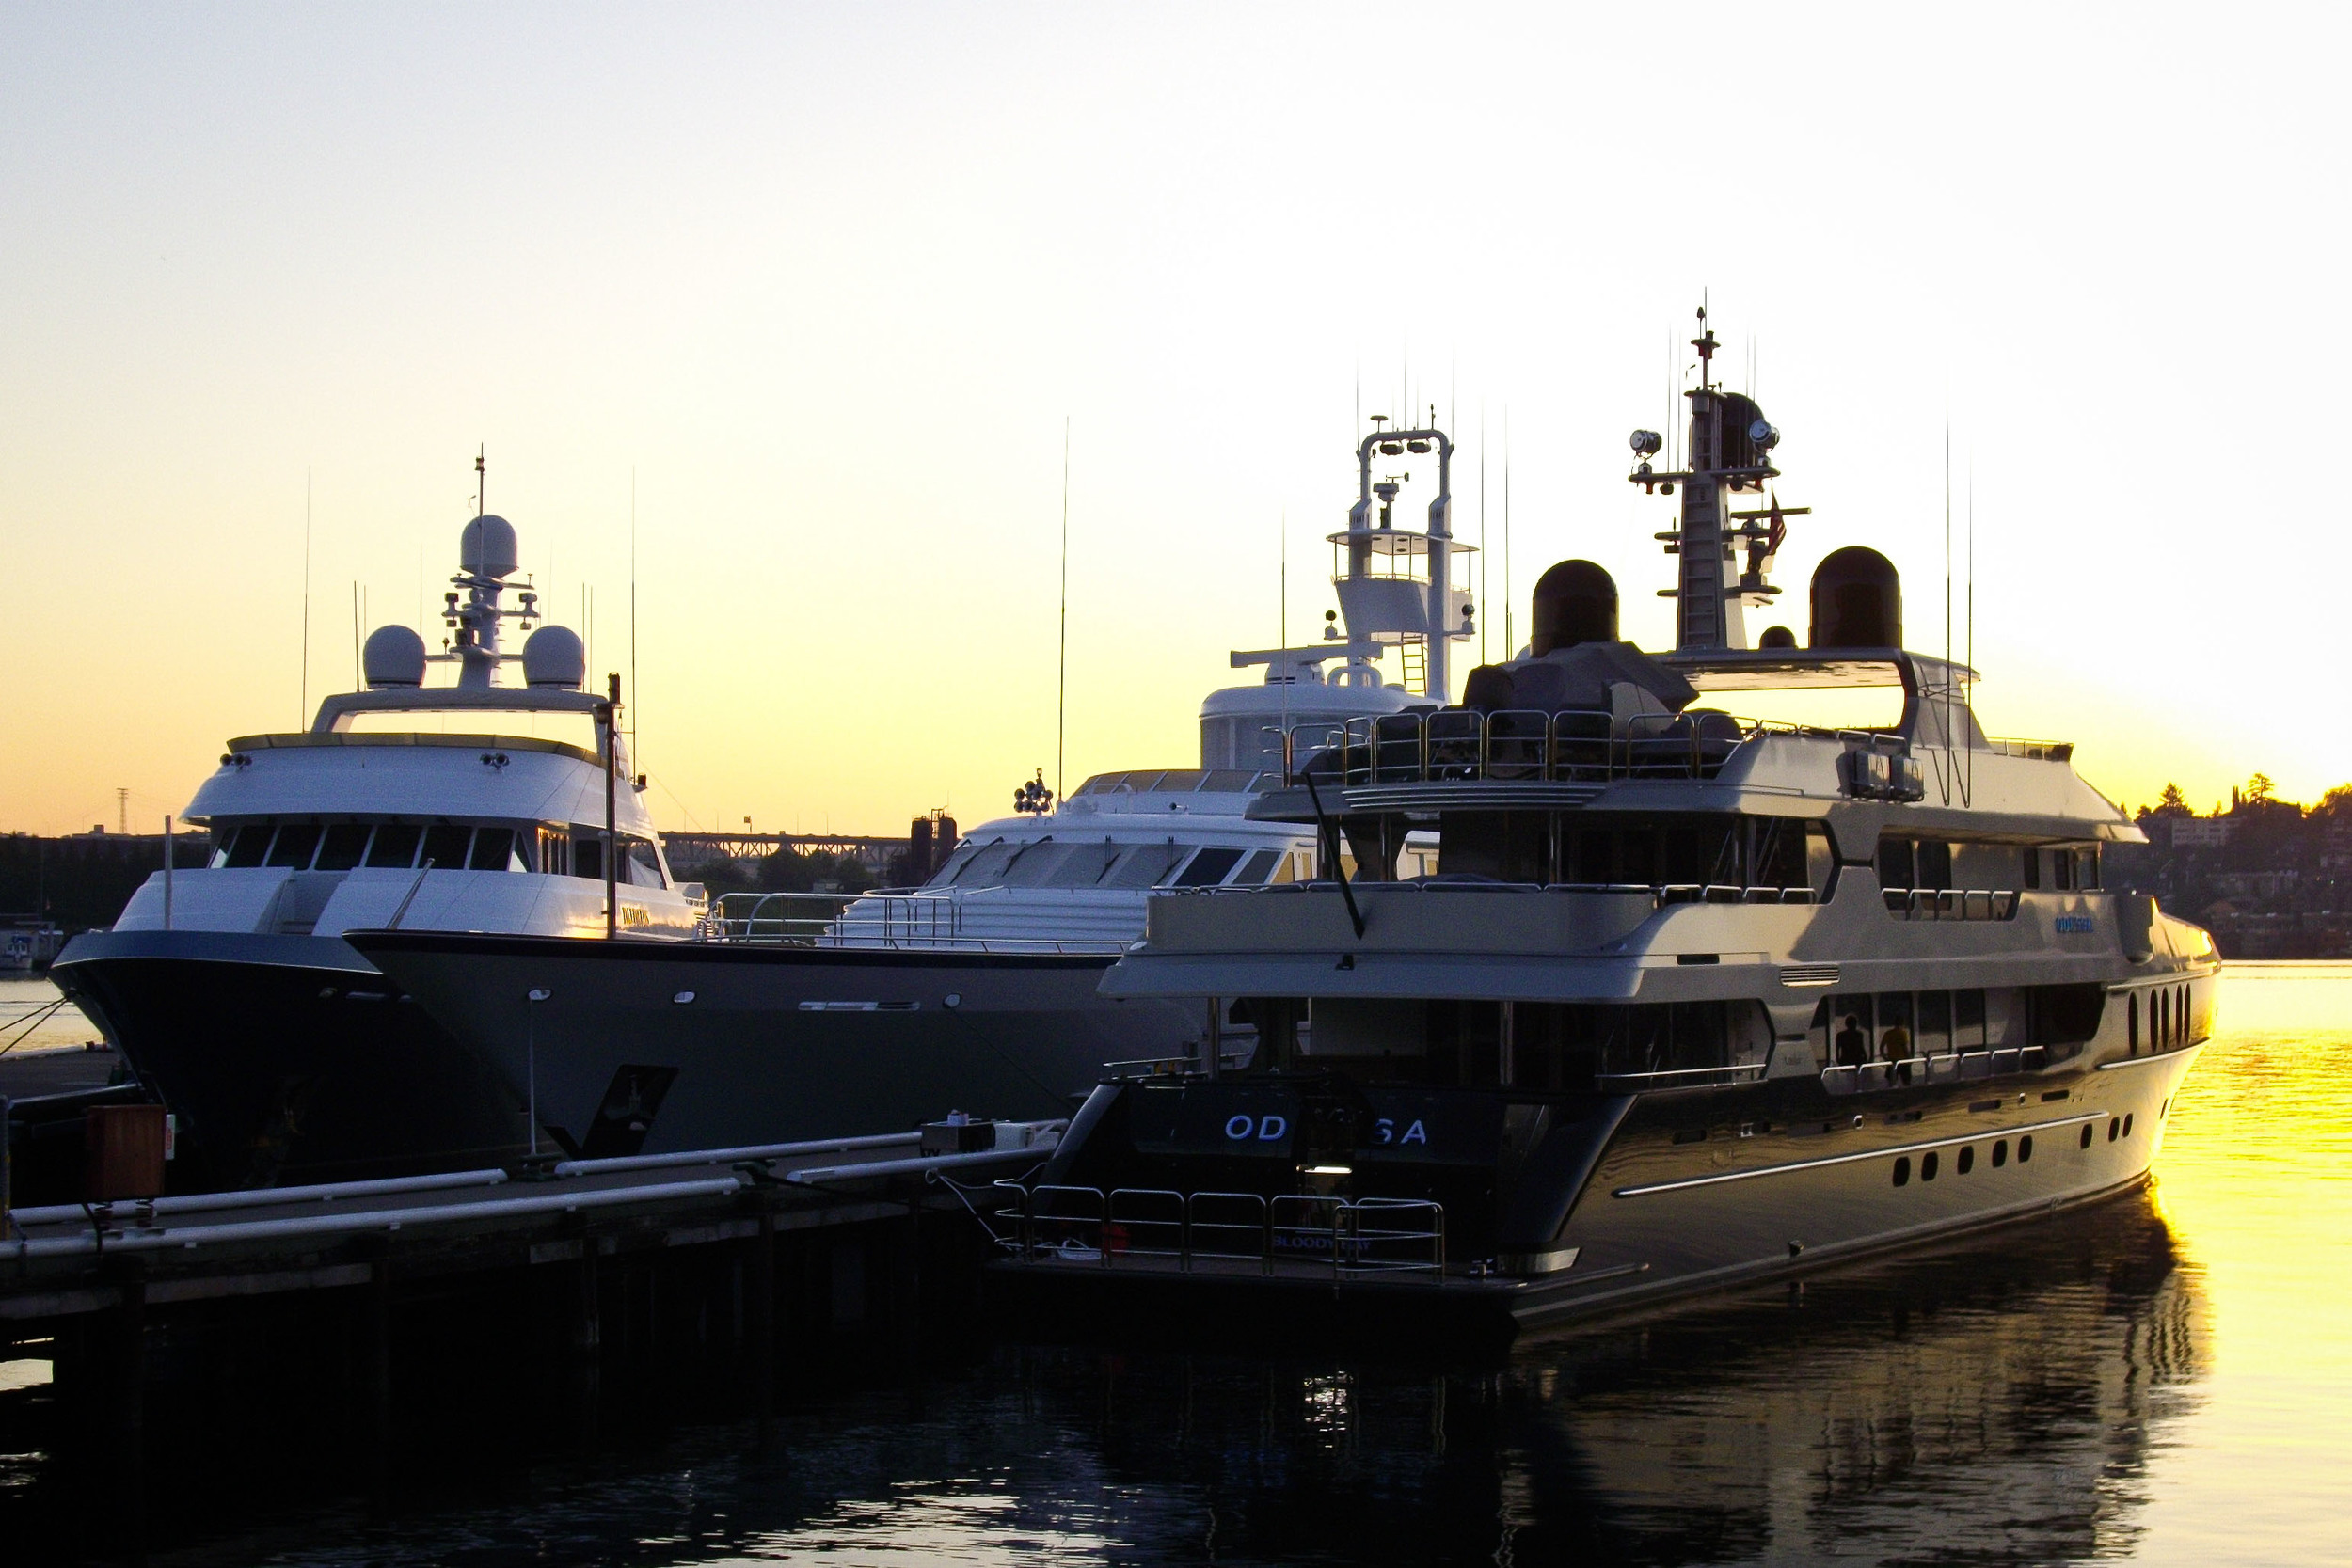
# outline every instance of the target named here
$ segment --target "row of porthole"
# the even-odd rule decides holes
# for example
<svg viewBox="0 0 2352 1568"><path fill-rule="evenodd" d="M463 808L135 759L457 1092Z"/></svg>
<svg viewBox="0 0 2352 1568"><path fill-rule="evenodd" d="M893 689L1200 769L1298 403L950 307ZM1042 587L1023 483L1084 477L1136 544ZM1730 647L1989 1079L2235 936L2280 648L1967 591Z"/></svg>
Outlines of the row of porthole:
<svg viewBox="0 0 2352 1568"><path fill-rule="evenodd" d="M1892 1170L1892 1184L1898 1188L1908 1184L1912 1178L1912 1161L1908 1155L1897 1156ZM2134 1117L2129 1112L2121 1118L2110 1118L2106 1135L2110 1143L2132 1132ZM1923 1182L1934 1180L1939 1173L1939 1154L1930 1150L1919 1159L1919 1178ZM1967 1175L1974 1169L1975 1150L1973 1145L1962 1147L1955 1159L1955 1174ZM2007 1139L1995 1140L1991 1150L1991 1164L1996 1169L2008 1164L2010 1151ZM2030 1133L2019 1138L2015 1158L2022 1164L2032 1159L2034 1141ZM2094 1140L2094 1124L2085 1123L2080 1131L2078 1148L2088 1149Z"/></svg>

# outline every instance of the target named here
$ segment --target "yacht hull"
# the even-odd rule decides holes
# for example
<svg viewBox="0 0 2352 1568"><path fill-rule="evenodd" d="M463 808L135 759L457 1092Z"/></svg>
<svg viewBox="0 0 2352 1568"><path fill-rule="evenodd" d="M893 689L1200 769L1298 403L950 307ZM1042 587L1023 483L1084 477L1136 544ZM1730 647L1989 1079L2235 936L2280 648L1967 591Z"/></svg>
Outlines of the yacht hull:
<svg viewBox="0 0 2352 1568"><path fill-rule="evenodd" d="M1095 1311L1104 1293L1197 1311L1197 1293L1279 1298L1394 1314L1482 1320L1503 1330L1637 1308L1684 1295L1744 1286L2105 1199L2142 1186L2160 1146L2174 1094L2201 1048L2196 1047L1990 1080L1858 1096L1825 1093L1814 1078L1552 1103L1548 1122L1502 1163L1518 1180L1499 1192L1494 1148L1512 1148L1511 1116L1528 1124L1540 1104L1490 1094L1360 1091L1365 1110L1391 1120L1425 1105L1432 1142L1406 1163L1373 1146L1326 1157L1352 1167L1342 1196L1420 1199L1445 1207L1446 1273L1362 1266L1347 1241L1328 1243L1329 1220L1247 1170L1248 1155L1169 1145L1168 1127L1212 1130L1278 1115L1293 1127L1322 1121L1315 1092L1290 1093L1263 1079L1104 1088L1042 1175L1058 1213L1092 1212L1095 1194L1124 1188L1130 1223L1114 1226L1106 1261L1098 1229L1032 1220L1031 1243L997 1272L1017 1296ZM1137 1246L1137 1237L1169 1240L1151 1227L1151 1192L1264 1192L1275 1227L1295 1222L1321 1252L1268 1246L1265 1259L1178 1259ZM1179 1117L1117 1102L1126 1096L1177 1093L1203 1101ZM1238 1253L1231 1228L1207 1242Z"/></svg>
<svg viewBox="0 0 2352 1568"><path fill-rule="evenodd" d="M1179 1056L1196 1049L1205 1017L1200 1004L1106 1000L1096 990L1110 957L585 940L404 932L352 932L351 942L536 1111L541 1125L570 1151L589 1157L733 1147L899 1130L958 1111L1010 1120L1068 1117L1116 1061Z"/></svg>
<svg viewBox="0 0 2352 1568"><path fill-rule="evenodd" d="M172 1186L188 1191L354 1180L500 1164L528 1151L522 1106L482 1064L340 939L194 931L88 932L75 937L52 969L53 980L102 1030L179 1119Z"/></svg>

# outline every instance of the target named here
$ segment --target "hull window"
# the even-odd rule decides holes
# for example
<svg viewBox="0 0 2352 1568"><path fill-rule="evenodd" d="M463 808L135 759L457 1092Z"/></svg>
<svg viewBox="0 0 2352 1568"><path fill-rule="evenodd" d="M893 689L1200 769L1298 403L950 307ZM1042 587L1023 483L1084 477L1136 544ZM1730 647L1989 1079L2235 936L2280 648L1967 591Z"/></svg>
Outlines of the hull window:
<svg viewBox="0 0 2352 1568"><path fill-rule="evenodd" d="M1935 1151L1930 1151L1922 1156L1920 1164L1920 1178L1923 1182L1935 1180L1939 1166L1939 1156Z"/></svg>
<svg viewBox="0 0 2352 1568"><path fill-rule="evenodd" d="M2093 1138L2093 1130L2090 1124L2086 1123L2082 1128L2079 1134L2079 1148L2086 1150L2090 1148Z"/></svg>
<svg viewBox="0 0 2352 1568"><path fill-rule="evenodd" d="M2019 1139L2017 1157L2021 1164L2031 1160L2033 1148L2033 1137L2028 1133Z"/></svg>
<svg viewBox="0 0 2352 1568"><path fill-rule="evenodd" d="M1956 1174L1966 1175L1972 1172L1975 1161L1975 1153L1972 1146L1963 1146L1958 1152L1955 1163Z"/></svg>
<svg viewBox="0 0 2352 1568"><path fill-rule="evenodd" d="M1993 1147L1991 1154L1991 1164L1995 1168L2001 1168L2008 1163L2009 1146L2007 1140L1998 1140Z"/></svg>
<svg viewBox="0 0 2352 1568"><path fill-rule="evenodd" d="M1897 1187L1906 1186L1911 1179L1911 1159L1907 1156L1899 1156L1894 1163L1892 1173L1892 1184Z"/></svg>

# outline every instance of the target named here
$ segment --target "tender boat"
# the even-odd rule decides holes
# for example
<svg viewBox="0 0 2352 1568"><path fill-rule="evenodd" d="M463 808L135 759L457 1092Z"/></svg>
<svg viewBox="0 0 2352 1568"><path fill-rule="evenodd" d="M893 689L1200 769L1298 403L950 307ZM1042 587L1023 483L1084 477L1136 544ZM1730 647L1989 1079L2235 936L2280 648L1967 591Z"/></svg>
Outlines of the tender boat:
<svg viewBox="0 0 2352 1568"><path fill-rule="evenodd" d="M1886 559L1863 547L1832 552L1812 577L1808 641L1775 625L1750 644L1744 616L1778 593L1767 577L1791 515L1771 489L1779 434L1752 400L1714 385L1706 330L1683 469L1661 471L1657 435L1636 432L1634 483L1677 499L1675 649L1650 656L1619 640L1614 582L1593 562L1560 563L1536 587L1529 647L1470 676L1461 705L1351 721L1339 743L1296 745L1283 784L1252 801L1253 819L1303 825L1353 848L1353 876L1257 888L1172 890L1151 900L1144 939L1105 975L1104 994L1128 1000L1209 998L1255 1023L1255 1065L1125 1077L1098 1087L1039 1177L1002 1195L1005 1272L1041 1291L1249 1291L1532 1323L1737 1284L2121 1193L2146 1180L2180 1085L2213 1024L2218 964L2208 934L2103 882L2103 849L2142 834L2074 771L2069 745L1986 739L1970 708L1974 672L1901 646L1899 579ZM1744 720L1706 705L1703 693L1880 686L1900 715L1871 730ZM1443 870L1413 877L1393 865L1397 846L1434 828Z"/></svg>
<svg viewBox="0 0 2352 1568"><path fill-rule="evenodd" d="M585 1155L655 1153L903 1129L952 1110L1009 1120L1068 1116L1108 1072L1218 1053L1240 1064L1255 1047L1248 1020L1212 1014L1199 999L1108 998L1098 990L1104 971L1143 933L1147 899L1155 890L1287 886L1315 873L1312 828L1252 811L1266 791L1279 788L1286 734L1336 736L1345 725L1445 701L1449 645L1476 635L1471 604L1452 579L1468 547L1450 540L1451 443L1442 444L1426 532L1396 526L1401 480L1373 480L1373 457L1431 451L1431 438L1420 434L1359 451L1359 497L1346 529L1330 536L1338 608L1317 643L1232 653L1233 668L1264 667L1264 680L1211 692L1200 710L1200 766L1098 773L1057 805L1033 785L1014 815L972 830L923 887L854 898L735 895L703 942L667 945L413 930L353 932L351 941L538 1112L552 1139ZM1434 870L1435 842L1424 833L1397 853ZM1393 650L1406 680L1384 681L1378 664Z"/></svg>
<svg viewBox="0 0 2352 1568"><path fill-rule="evenodd" d="M110 929L75 936L52 967L52 978L103 1031L178 1117L178 1181L213 1188L482 1166L529 1152L534 1143L524 1101L342 939L353 927L688 937L705 914L697 895L672 885L652 822L630 783L625 736L614 733L615 698L584 691L584 645L568 628L539 625L518 653L501 650L501 623L538 621L535 594L521 587L518 609L502 602L518 565L514 529L488 514L467 523L446 610L451 646L434 656L408 626L379 627L364 645L364 690L327 696L308 731L234 738L186 810L187 820L210 825L215 847L208 867L155 873ZM432 663L455 666L454 685L425 685ZM501 668L519 664L523 685L498 685Z"/></svg>

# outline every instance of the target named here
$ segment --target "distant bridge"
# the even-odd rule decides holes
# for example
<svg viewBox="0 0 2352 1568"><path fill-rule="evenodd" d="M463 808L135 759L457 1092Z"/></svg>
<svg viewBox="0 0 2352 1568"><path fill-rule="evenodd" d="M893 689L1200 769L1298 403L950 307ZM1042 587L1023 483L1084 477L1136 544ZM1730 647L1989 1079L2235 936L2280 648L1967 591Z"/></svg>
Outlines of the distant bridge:
<svg viewBox="0 0 2352 1568"><path fill-rule="evenodd" d="M664 848L671 864L693 865L720 858L746 861L762 859L787 847L802 854L820 852L853 858L876 872L887 871L893 857L902 855L908 850L907 839L856 835L684 832L662 834Z"/></svg>

